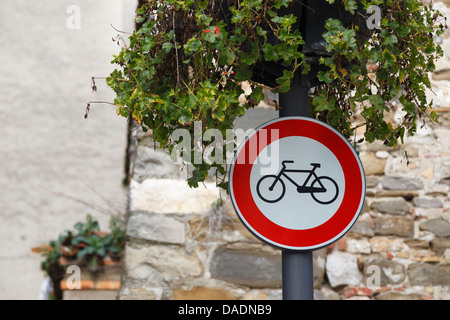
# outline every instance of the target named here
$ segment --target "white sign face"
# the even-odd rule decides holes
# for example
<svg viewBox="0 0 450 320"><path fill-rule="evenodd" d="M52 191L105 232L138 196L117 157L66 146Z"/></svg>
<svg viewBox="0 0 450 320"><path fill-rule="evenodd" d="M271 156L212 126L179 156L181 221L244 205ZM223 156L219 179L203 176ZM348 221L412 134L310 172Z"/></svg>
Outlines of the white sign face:
<svg viewBox="0 0 450 320"><path fill-rule="evenodd" d="M252 233L262 240L282 249L301 250L312 250L332 243L345 234L355 222L362 208L365 194L365 179L362 165L356 153L346 139L334 129L323 123L313 119L298 117L288 117L270 121L259 128L238 148L230 172L230 195L239 218Z"/></svg>
<svg viewBox="0 0 450 320"><path fill-rule="evenodd" d="M266 147L269 151L261 153L264 157L268 154L272 154L270 150L274 147L279 150L279 157L281 162L273 163L271 174L261 175L262 172L268 172L268 168L263 164L268 163L267 159L261 159L257 157L250 176L250 181L252 196L259 209L269 219L282 227L299 230L314 228L322 224L331 218L338 209L343 199L343 193L338 191L345 188L345 178L338 160L325 146L314 140L303 137L288 137L279 140ZM304 153L293 152L298 146L302 146ZM274 188L271 192L270 189L275 182Z"/></svg>

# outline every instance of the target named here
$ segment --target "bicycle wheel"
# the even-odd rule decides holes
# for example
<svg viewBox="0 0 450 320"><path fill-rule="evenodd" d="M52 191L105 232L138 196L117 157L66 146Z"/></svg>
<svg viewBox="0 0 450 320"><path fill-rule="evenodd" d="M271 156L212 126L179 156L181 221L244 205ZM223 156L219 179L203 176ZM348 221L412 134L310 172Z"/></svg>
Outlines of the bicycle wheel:
<svg viewBox="0 0 450 320"><path fill-rule="evenodd" d="M332 179L326 176L322 176L314 180L311 186L313 188L325 188L326 192L311 192L312 198L317 202L324 205L333 203L337 198L339 193L339 189L337 183Z"/></svg>
<svg viewBox="0 0 450 320"><path fill-rule="evenodd" d="M283 181L274 175L270 175L264 176L258 181L256 188L258 196L264 201L269 203L273 203L277 202L283 198L285 193L285 185Z"/></svg>

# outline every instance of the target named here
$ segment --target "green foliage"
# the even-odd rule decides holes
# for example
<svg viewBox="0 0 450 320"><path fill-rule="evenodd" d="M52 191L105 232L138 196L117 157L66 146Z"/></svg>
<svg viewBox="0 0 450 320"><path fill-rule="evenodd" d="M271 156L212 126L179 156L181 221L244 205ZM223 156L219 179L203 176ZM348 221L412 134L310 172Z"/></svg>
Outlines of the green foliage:
<svg viewBox="0 0 450 320"><path fill-rule="evenodd" d="M53 279L62 279L65 273L64 267L60 264L60 258L63 256L69 259L77 259L76 263L85 264L93 271L97 268L100 259L104 258L108 255L112 258L118 258L123 251L126 237L125 226L117 219L111 217L110 224L110 233L104 233L100 232L98 221L94 220L91 215L86 215L86 222L79 222L74 225L75 232L66 230L58 236L58 240L53 240L49 242L48 249L42 253L44 258L41 264L41 269L47 273Z"/></svg>
<svg viewBox="0 0 450 320"><path fill-rule="evenodd" d="M117 93L114 103L118 106L117 113L125 117L131 116L146 130L151 129L155 141L165 148L170 148L174 143L169 137L176 128L185 128L194 135L194 122L201 122L203 133L210 129L217 129L225 134L226 129L232 128L235 118L244 114L246 109L253 107L264 97L260 85L252 81L252 66L263 60L279 62L286 66L286 72L277 80L279 92L289 91L291 77L300 66L305 65L304 56L298 49L304 43L298 30L291 29L297 18L292 15L279 16L275 9L289 5L290 1L283 0L267 1L246 0L230 2L231 24L227 26L220 11L213 1L194 1L152 0L138 10L137 21L143 23L142 27L130 36L130 44L122 49L112 62L124 68L112 72L106 83ZM189 179L189 185L195 187L206 178L210 169L214 168L218 172L225 172L221 164L203 164L195 165L193 174ZM247 103L239 103L239 97L244 93L241 87L241 81L249 81L253 92L246 96ZM273 34L279 39L278 44L272 45L266 41L268 33Z"/></svg>
<svg viewBox="0 0 450 320"><path fill-rule="evenodd" d="M322 82L316 89L312 101L315 111L315 117L332 125L347 137L352 137L355 128L351 126L350 120L356 109L362 109L361 114L364 118L366 127L365 140L371 143L377 140L383 141L385 145L394 147L404 138L405 134L414 135L417 129L416 122L419 118L427 118L434 122L438 121L435 113L428 114L433 102L426 99L426 89L430 88L429 73L435 69L435 60L443 55L442 49L433 42L433 36L442 34L445 30L445 21L441 14L417 0L401 1L397 0L383 1L373 0L360 1L365 10L372 5L379 5L382 12L381 29L375 31L368 41L359 35L358 25L343 26L339 20L328 20L326 26L327 32L323 35L332 56L320 61L329 69L319 73L319 78ZM385 114L391 110L393 101L399 101L406 113L399 123L392 123L385 119ZM350 1L344 1L347 10L351 12L355 5ZM368 62L377 67L371 75L367 67Z"/></svg>
<svg viewBox="0 0 450 320"><path fill-rule="evenodd" d="M61 253L59 247L57 246L57 242L53 241L51 241L50 240L48 249L43 252L43 254L45 258L46 259L41 262L41 269L48 275L52 278L59 276L61 273L65 273L62 267L59 263L60 257L61 257Z"/></svg>
<svg viewBox="0 0 450 320"><path fill-rule="evenodd" d="M171 132L183 127L190 132L194 143L194 122L202 122L202 134L209 129L217 129L223 133L233 127L234 120L259 103L263 96L260 85L252 81L252 66L263 61L271 61L283 64L285 68L283 75L276 80L278 86L272 91L287 92L296 71L301 69L306 73L310 70L300 49L304 42L298 29L292 28L297 19L293 14L280 15L278 9L289 6L293 0L252 0L228 1L231 15L230 23L225 23L218 1L166 0L148 0L145 5L137 10L137 21L143 26L129 37L129 46L124 46L112 62L121 67L111 73L106 82L116 93L115 104L119 115L126 117L132 116L145 130L152 130L154 140L162 147L172 150L176 143L171 140ZM381 30L375 30L370 40L361 36L360 27L354 24L343 25L340 20L330 19L325 24L326 31L323 35L330 57L324 57L319 61L328 68L317 75L321 83L311 94L311 102L314 109L312 116L330 124L350 139L355 131L350 119L359 107L367 128L364 139L370 142L381 140L390 146L395 146L405 133L412 135L416 130L416 119L426 116L432 103L427 101L425 91L431 85L427 74L435 68L434 61L442 55L442 49L433 42L433 36L443 34L442 16L417 0L338 0L342 2L346 10L353 15L359 15L358 4L365 9L372 5L379 5L382 11ZM217 176L226 177L226 168L220 164L196 164L187 184L196 188L207 176L214 168ZM392 100L399 100L406 114L400 124L386 122L384 116L390 109ZM245 96L247 103L239 103L239 96L245 95L241 87L241 81L249 81L253 92ZM375 77L370 77L366 66L369 61L376 65ZM268 42L268 35L275 35L277 44ZM226 180L220 179L217 184L226 188ZM431 121L438 118L432 114ZM326 0L333 4L336 0Z"/></svg>

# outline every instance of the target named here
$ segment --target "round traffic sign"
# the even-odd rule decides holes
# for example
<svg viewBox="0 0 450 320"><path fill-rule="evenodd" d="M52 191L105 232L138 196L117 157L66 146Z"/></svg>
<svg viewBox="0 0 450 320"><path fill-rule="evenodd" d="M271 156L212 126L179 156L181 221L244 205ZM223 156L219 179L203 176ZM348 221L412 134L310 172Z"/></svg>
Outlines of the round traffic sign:
<svg viewBox="0 0 450 320"><path fill-rule="evenodd" d="M230 168L229 183L230 198L240 219L250 232L263 241L280 249L305 251L318 249L334 242L344 235L355 223L363 207L365 195L365 176L363 167L357 153L347 139L331 126L315 119L300 117L286 117L272 120L264 124L251 133L238 148Z"/></svg>

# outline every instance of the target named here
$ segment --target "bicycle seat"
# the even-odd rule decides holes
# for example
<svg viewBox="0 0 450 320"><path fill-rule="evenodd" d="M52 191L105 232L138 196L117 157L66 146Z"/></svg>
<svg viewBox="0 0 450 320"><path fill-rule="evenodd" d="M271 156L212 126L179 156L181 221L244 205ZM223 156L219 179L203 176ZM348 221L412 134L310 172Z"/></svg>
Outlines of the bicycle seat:
<svg viewBox="0 0 450 320"><path fill-rule="evenodd" d="M293 163L296 161L290 160L285 160L287 161L282 161L282 165L284 166L289 163Z"/></svg>
<svg viewBox="0 0 450 320"><path fill-rule="evenodd" d="M315 168L320 168L321 166L321 164L319 163L311 163L311 165Z"/></svg>

